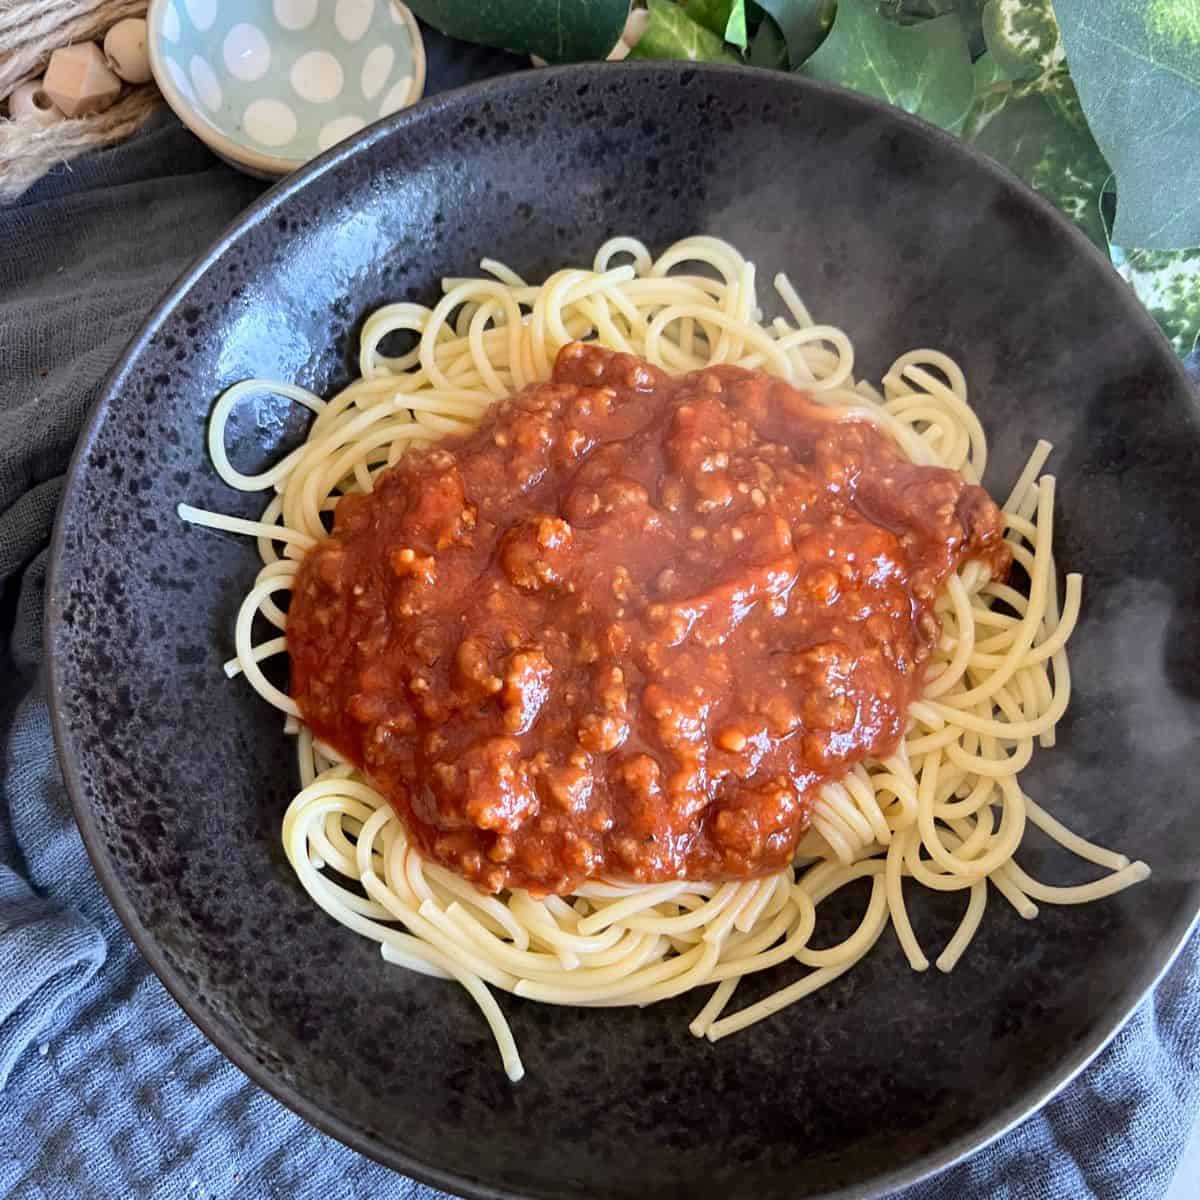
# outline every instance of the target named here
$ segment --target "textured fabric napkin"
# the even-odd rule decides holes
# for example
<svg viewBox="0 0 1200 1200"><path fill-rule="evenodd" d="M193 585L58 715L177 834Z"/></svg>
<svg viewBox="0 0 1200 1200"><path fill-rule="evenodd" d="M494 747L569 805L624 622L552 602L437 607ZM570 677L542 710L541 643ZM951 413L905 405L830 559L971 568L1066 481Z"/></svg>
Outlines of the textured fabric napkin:
<svg viewBox="0 0 1200 1200"><path fill-rule="evenodd" d="M46 704L41 639L47 542L72 444L100 382L155 301L187 263L258 193L260 186L220 165L165 112L132 142L82 161L0 212L0 1192L13 1198L396 1197L429 1200L441 1195L375 1165L315 1131L262 1092L209 1045L149 971L108 904L82 847L57 765ZM1165 981L1085 1075L1040 1113L972 1160L905 1194L903 1200L1077 1200L1159 1200L1166 1190L1200 1102L1200 941L1194 939Z"/></svg>

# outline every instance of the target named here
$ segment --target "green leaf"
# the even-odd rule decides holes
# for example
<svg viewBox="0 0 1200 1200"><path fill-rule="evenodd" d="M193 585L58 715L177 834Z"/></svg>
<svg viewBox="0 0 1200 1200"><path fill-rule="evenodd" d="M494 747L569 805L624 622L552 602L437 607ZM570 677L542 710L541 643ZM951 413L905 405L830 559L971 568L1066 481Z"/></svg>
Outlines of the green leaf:
<svg viewBox="0 0 1200 1200"><path fill-rule="evenodd" d="M778 25L786 42L790 66L795 70L814 53L826 38L834 22L837 0L757 0L758 4Z"/></svg>
<svg viewBox="0 0 1200 1200"><path fill-rule="evenodd" d="M876 0L880 13L898 24L912 24L957 12L962 22L972 58L976 58L984 52L985 48L982 29L982 15L986 0Z"/></svg>
<svg viewBox="0 0 1200 1200"><path fill-rule="evenodd" d="M1107 244L1100 208L1100 198L1111 170L1083 120L1071 119L1079 109L1069 77L1062 71L1039 87L1011 86L1003 104L998 105L972 136L972 143L1011 169L1071 219L1102 251ZM994 62L987 70L995 74Z"/></svg>
<svg viewBox="0 0 1200 1200"><path fill-rule="evenodd" d="M1102 249L1107 250L1107 236L1100 203L1112 172L1092 137L1065 63L1032 79L1015 82L990 50L974 63L975 96L962 130L962 137L1010 168L1075 222Z"/></svg>
<svg viewBox="0 0 1200 1200"><path fill-rule="evenodd" d="M888 19L900 24L912 24L950 14L959 12L960 8L959 0L877 0L877 6L881 14Z"/></svg>
<svg viewBox="0 0 1200 1200"><path fill-rule="evenodd" d="M721 38L745 51L749 41L748 16L746 9L746 0L678 0L689 18Z"/></svg>
<svg viewBox="0 0 1200 1200"><path fill-rule="evenodd" d="M960 0L960 13L972 58L976 59L985 52L986 46L982 28L983 14L986 4L986 0Z"/></svg>
<svg viewBox="0 0 1200 1200"><path fill-rule="evenodd" d="M972 104L975 89L972 66L962 25L956 14L902 27L882 16L868 0L841 0L830 35L800 70L805 75L846 86L884 100L950 130L962 122Z"/></svg>
<svg viewBox="0 0 1200 1200"><path fill-rule="evenodd" d="M715 34L723 37L735 5L735 0L678 0L689 18Z"/></svg>
<svg viewBox="0 0 1200 1200"><path fill-rule="evenodd" d="M1200 249L1173 251L1149 250L1126 250L1114 245L1111 249L1112 261L1120 274L1128 281L1144 305L1172 343L1178 355L1186 355L1200 347Z"/></svg>
<svg viewBox="0 0 1200 1200"><path fill-rule="evenodd" d="M1060 117L1078 129L1091 132L1072 78L1065 66L1035 80L1014 85L1013 94L1019 98L1036 93L1042 95Z"/></svg>
<svg viewBox="0 0 1200 1200"><path fill-rule="evenodd" d="M505 0L410 0L409 7L416 15L443 33L468 41L502 48L516 53L537 55L549 62L566 62L605 58L620 38L630 7L630 0L579 0L565 4L560 0L521 0L520 4Z"/></svg>
<svg viewBox="0 0 1200 1200"><path fill-rule="evenodd" d="M985 52L973 63L974 87L974 98L961 131L962 138L967 141L974 141L990 121L1007 103L1012 95L1011 83L997 65L991 55Z"/></svg>
<svg viewBox="0 0 1200 1200"><path fill-rule="evenodd" d="M1001 71L1010 79L1017 81L1031 80L1049 74L1063 65L1065 58L1059 27L1050 0L989 0L983 11L982 29L987 48Z"/></svg>
<svg viewBox="0 0 1200 1200"><path fill-rule="evenodd" d="M1094 135L1116 174L1119 200L1113 235L1121 246L1160 249L1200 246L1200 36L1200 6L1192 0L1056 0L1055 7L1073 77Z"/></svg>
<svg viewBox="0 0 1200 1200"><path fill-rule="evenodd" d="M973 67L977 98L980 93L1002 87L1008 91L1009 80L994 58L986 52L974 60Z"/></svg>
<svg viewBox="0 0 1200 1200"><path fill-rule="evenodd" d="M745 0L735 0L726 26L723 32L725 41L738 47L743 51L747 50L749 40Z"/></svg>
<svg viewBox="0 0 1200 1200"><path fill-rule="evenodd" d="M789 61L787 45L779 26L771 16L765 14L751 42L748 57L749 65L769 69L786 69Z"/></svg>
<svg viewBox="0 0 1200 1200"><path fill-rule="evenodd" d="M726 49L722 38L690 18L684 8L670 0L649 0L649 25L629 57L640 59L679 59L695 61L740 62L738 57Z"/></svg>

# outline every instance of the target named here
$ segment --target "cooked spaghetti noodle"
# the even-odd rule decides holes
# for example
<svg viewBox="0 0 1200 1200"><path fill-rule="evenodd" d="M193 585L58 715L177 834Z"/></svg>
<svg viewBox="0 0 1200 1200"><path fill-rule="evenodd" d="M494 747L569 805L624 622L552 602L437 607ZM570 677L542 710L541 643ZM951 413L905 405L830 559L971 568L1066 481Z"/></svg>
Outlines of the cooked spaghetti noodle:
<svg viewBox="0 0 1200 1200"><path fill-rule="evenodd" d="M715 1042L797 1001L856 965L891 923L913 969L929 967L907 911L903 884L968 893L959 928L934 961L945 972L960 959L983 918L991 886L1025 918L1036 916L1037 905L1097 900L1146 877L1149 868L1074 835L1023 793L1018 776L1038 745L1051 747L1071 690L1066 644L1080 611L1081 579L1070 573L1061 594L1052 553L1054 478L1042 472L1051 447L1039 441L1003 507L1007 538L1024 587L998 582L975 560L952 575L936 601L941 630L904 738L890 758L860 763L839 780L822 786L794 865L768 878L723 883L591 881L567 897L535 898L519 888L491 896L419 855L390 804L361 772L309 732L293 699L266 678L260 663L287 650L285 595L306 552L326 536L340 495L371 491L375 477L410 451L474 426L493 402L548 376L559 348L589 338L676 374L721 363L759 369L802 388L822 403L882 428L913 463L947 467L978 484L986 466L987 443L958 365L939 351L915 350L896 360L877 389L853 379L853 345L840 329L814 323L784 275L773 282L788 315L766 322L757 304L754 266L723 241L695 236L654 257L636 240L618 237L601 247L591 268L565 269L536 286L486 258L479 278L447 279L435 308L399 302L372 313L360 334L360 378L328 401L294 385L250 379L224 392L209 422L209 452L220 477L234 489L274 493L259 522L178 507L184 520L256 538L264 565L240 609L227 674L243 674L261 696L283 711L297 740L301 788L285 815L282 837L289 861L307 892L334 920L379 943L386 961L464 984L494 1032L508 1076L516 1081L523 1072L512 1033L487 985L547 1003L599 1006L653 1003L705 985L716 985L689 1028ZM242 475L228 460L227 419L241 400L266 393L286 397L316 414L305 443L259 476ZM1058 888L1034 880L1013 861L1028 821L1104 873L1089 884ZM869 902L856 930L838 945L812 948L820 902L856 879L871 879ZM790 962L805 970L799 979L758 1003L725 1015L741 977ZM416 347L396 357L383 353L384 339L400 330L416 336ZM278 632L256 642L259 617Z"/></svg>

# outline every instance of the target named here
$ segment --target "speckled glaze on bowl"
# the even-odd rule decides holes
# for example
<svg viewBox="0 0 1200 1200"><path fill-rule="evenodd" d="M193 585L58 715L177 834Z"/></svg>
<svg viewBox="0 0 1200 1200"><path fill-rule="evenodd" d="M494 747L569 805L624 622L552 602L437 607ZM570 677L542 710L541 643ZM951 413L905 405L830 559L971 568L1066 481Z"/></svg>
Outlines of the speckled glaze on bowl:
<svg viewBox="0 0 1200 1200"><path fill-rule="evenodd" d="M1200 643L1200 420L1184 372L1129 290L1085 240L1015 180L937 131L858 96L777 74L666 63L567 68L510 77L435 99L364 134L264 197L175 287L119 364L78 448L55 537L48 617L52 693L60 751L82 830L104 886L148 959L197 1023L245 1071L316 1125L396 1169L473 1197L760 1200L878 1196L969 1153L1033 1110L1095 1055L1169 963L1193 921L1200 896L1200 823L1194 819ZM296 770L278 715L222 672L239 600L258 568L251 544L180 523L178 500L254 516L263 500L223 488L206 460L204 423L217 392L249 374L289 378L322 392L348 381L362 318L384 301L434 298L440 276L463 274L492 254L534 279L561 263L586 261L604 237L633 231L655 246L698 230L732 239L759 263L760 279L786 268L814 312L851 332L869 378L909 346L940 346L962 362L993 444L988 484L1003 494L1037 435L1057 443L1059 562L1085 573L1085 608L1073 645L1074 698L1054 752L1041 753L1024 779L1030 792L1078 828L1153 864L1149 882L1096 905L1050 909L1027 924L994 896L975 944L953 975L912 973L890 933L856 970L776 1018L712 1046L686 1032L700 996L641 1010L564 1010L503 997L529 1072L518 1087L505 1081L484 1023L461 988L385 966L374 947L333 924L305 896L288 870L277 836ZM301 414L268 403L238 423L234 459L246 470L302 435ZM911 904L926 947L940 947L953 930L961 899L920 895ZM1078 866L1033 834L1022 862L1037 877L1076 881ZM792 976L783 970L742 984L740 1003Z"/></svg>
<svg viewBox="0 0 1200 1200"><path fill-rule="evenodd" d="M248 174L270 179L287 173L372 123L418 101L423 91L426 65L422 34L410 10L398 0L151 0L147 14L149 55L156 82L173 111L217 154Z"/></svg>

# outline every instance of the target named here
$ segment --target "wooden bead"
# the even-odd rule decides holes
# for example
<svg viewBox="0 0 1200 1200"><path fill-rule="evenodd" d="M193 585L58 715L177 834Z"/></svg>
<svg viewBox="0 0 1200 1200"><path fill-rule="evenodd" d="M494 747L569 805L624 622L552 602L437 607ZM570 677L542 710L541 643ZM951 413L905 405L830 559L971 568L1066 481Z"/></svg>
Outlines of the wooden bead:
<svg viewBox="0 0 1200 1200"><path fill-rule="evenodd" d="M110 29L104 39L103 49L108 66L123 80L132 84L142 84L150 81L152 75L147 48L147 22L140 18L127 18L119 22Z"/></svg>
<svg viewBox="0 0 1200 1200"><path fill-rule="evenodd" d="M41 126L48 126L64 119L64 115L46 93L41 78L23 83L11 93L8 99L9 118L31 120Z"/></svg>
<svg viewBox="0 0 1200 1200"><path fill-rule="evenodd" d="M76 117L106 110L114 103L121 91L121 81L106 65L103 54L95 43L87 42L57 49L52 53L42 86L50 98L67 117Z"/></svg>

